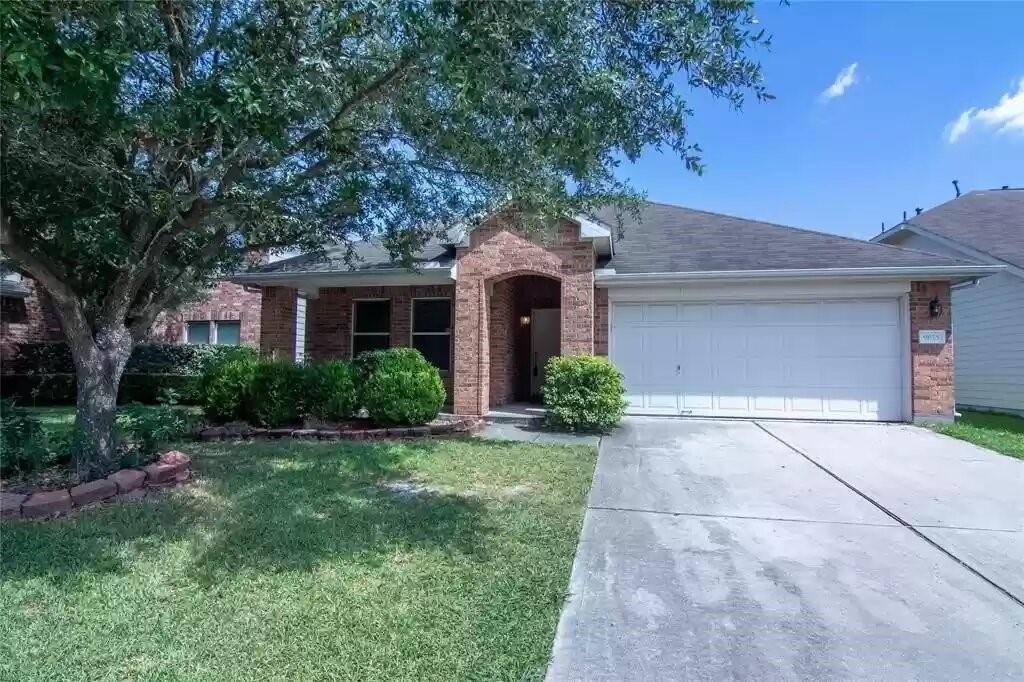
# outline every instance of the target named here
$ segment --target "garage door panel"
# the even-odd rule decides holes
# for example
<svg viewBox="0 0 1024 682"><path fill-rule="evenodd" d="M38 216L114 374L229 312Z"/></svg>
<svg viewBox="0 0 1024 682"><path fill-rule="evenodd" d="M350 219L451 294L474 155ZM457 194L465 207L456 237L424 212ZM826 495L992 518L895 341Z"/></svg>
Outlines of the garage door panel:
<svg viewBox="0 0 1024 682"><path fill-rule="evenodd" d="M853 419L900 419L904 392L899 307L896 300L761 303L717 303L661 302L612 305L612 357L625 374L630 411L664 414Z"/></svg>

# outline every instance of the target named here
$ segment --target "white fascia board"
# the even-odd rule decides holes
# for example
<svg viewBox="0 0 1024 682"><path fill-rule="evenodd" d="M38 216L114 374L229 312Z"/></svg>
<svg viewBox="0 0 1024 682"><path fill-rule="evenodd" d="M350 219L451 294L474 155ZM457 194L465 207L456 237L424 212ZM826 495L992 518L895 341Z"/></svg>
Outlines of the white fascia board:
<svg viewBox="0 0 1024 682"><path fill-rule="evenodd" d="M827 279L845 279L849 278L866 279L882 278L887 279L931 279L959 281L988 276L1006 270L1004 265L977 265L956 266L923 266L768 270L726 271L708 271L665 273L618 273L606 270L597 270L594 283L599 287L622 286L644 286L654 284L668 284L701 281L728 281Z"/></svg>
<svg viewBox="0 0 1024 682"><path fill-rule="evenodd" d="M367 286L389 286L451 284L454 280L454 267L429 267L412 270L401 268L393 268L381 269L370 272L354 271L268 272L241 273L229 278L232 282L251 285L289 287L307 291L312 290L336 287Z"/></svg>
<svg viewBox="0 0 1024 682"><path fill-rule="evenodd" d="M888 243L883 241L901 232L908 232L933 241L938 244L954 250L970 258L992 264L1005 265L1006 271L1024 279L1024 268L1007 263L987 253L980 251L911 223L907 223L896 227L871 239L872 242Z"/></svg>

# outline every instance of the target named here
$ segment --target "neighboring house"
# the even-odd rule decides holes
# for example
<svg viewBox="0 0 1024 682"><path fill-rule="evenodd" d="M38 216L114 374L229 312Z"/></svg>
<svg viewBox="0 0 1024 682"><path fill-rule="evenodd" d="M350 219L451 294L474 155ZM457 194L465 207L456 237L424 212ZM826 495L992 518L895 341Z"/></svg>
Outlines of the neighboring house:
<svg viewBox="0 0 1024 682"><path fill-rule="evenodd" d="M261 348L266 353L297 359L350 358L368 348L415 346L443 372L456 414L483 415L495 406L536 397L548 357L558 354L606 354L624 372L630 414L878 420L951 419L953 414L953 363L950 336L950 286L1001 271L1002 267L662 204L645 203L638 221L627 217L620 238L613 214L561 220L554 237L539 244L512 231L507 214L494 214L468 234L453 233L423 250L411 271L393 264L386 253L369 244L359 245L360 263L350 268L341 248L280 261L232 278L235 282L263 286Z"/></svg>
<svg viewBox="0 0 1024 682"><path fill-rule="evenodd" d="M1005 265L1005 270L995 276L953 287L953 335L955 342L956 403L963 408L979 408L1024 414L1024 189L1002 189L971 192L922 213L875 237L873 241L986 263Z"/></svg>
<svg viewBox="0 0 1024 682"><path fill-rule="evenodd" d="M151 331L151 341L179 344L190 343L243 344L257 347L260 336L261 292L257 289L247 288L231 282L219 282L204 301L160 316ZM21 343L64 341L59 320L45 291L30 277L5 264L0 266L0 358L0 370L5 371Z"/></svg>

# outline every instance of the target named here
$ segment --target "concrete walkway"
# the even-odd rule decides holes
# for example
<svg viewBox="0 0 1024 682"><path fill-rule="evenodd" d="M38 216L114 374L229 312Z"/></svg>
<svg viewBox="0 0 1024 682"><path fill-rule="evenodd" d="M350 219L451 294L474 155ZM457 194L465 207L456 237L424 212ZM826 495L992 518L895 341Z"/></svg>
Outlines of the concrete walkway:
<svg viewBox="0 0 1024 682"><path fill-rule="evenodd" d="M631 419L616 433L604 439L571 580L570 597L561 617L548 674L550 680L780 679L1021 679L1024 667L1024 463L968 444L910 426Z"/></svg>

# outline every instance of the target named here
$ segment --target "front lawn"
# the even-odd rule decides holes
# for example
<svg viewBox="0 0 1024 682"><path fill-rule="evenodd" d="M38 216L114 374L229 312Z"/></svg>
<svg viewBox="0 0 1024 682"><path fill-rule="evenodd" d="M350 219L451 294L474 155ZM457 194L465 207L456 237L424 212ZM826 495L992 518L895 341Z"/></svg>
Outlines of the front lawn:
<svg viewBox="0 0 1024 682"><path fill-rule="evenodd" d="M74 424L76 411L74 406L61 406L24 407L25 411L34 417L40 420L44 429L55 435L70 432ZM119 409L131 408L140 412L155 411L161 409L161 406L145 405L121 405ZM198 407L181 405L174 408L187 414L197 416L201 413Z"/></svg>
<svg viewBox="0 0 1024 682"><path fill-rule="evenodd" d="M533 679L542 677L565 593L595 460L593 448L459 440L365 444L280 442L178 446L192 453L198 481L152 500L87 509L65 520L3 524L0 592L0 679L479 679Z"/></svg>
<svg viewBox="0 0 1024 682"><path fill-rule="evenodd" d="M1024 418L1011 415L982 412L965 411L953 424L943 424L935 427L938 432L976 444L1019 459L1024 459Z"/></svg>

